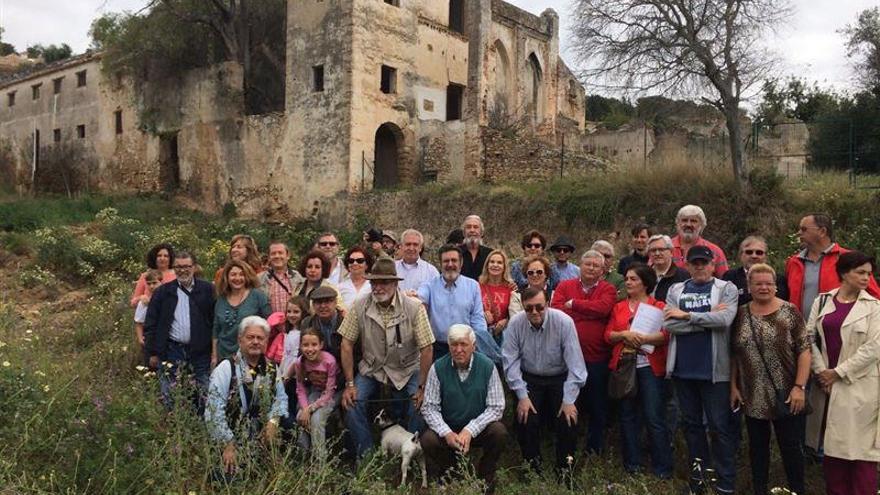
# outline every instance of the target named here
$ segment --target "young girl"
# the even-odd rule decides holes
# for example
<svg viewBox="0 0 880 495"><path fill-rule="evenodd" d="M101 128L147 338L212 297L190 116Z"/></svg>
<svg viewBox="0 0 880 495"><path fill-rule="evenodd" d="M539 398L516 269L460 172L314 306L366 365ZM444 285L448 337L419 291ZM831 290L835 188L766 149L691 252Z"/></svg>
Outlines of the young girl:
<svg viewBox="0 0 880 495"><path fill-rule="evenodd" d="M286 305L285 321L282 330L272 341L265 356L280 366L281 370L285 372L283 377L285 381L292 376L286 373L294 362L299 356L300 334L299 324L308 315L309 303L303 296L293 296L288 301Z"/></svg>
<svg viewBox="0 0 880 495"><path fill-rule="evenodd" d="M325 429L328 417L333 411L337 403L336 390L336 377L338 370L336 361L332 354L323 350L325 344L323 333L315 328L302 331L300 338L300 359L293 364L296 380L296 392L299 408L296 418L304 430L299 437L299 445L306 450L311 446L320 459L325 458Z"/></svg>
<svg viewBox="0 0 880 495"><path fill-rule="evenodd" d="M144 278L146 289L142 298L138 300L134 316L136 344L140 347L142 354L144 353L145 340L144 335L144 324L149 303L152 294L163 282L163 273L157 269L148 269L144 274Z"/></svg>

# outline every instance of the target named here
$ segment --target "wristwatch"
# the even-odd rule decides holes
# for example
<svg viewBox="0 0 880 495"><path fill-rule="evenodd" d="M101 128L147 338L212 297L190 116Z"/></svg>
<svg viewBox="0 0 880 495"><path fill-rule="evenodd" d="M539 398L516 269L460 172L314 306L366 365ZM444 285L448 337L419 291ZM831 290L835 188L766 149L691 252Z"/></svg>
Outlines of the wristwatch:
<svg viewBox="0 0 880 495"><path fill-rule="evenodd" d="M801 389L803 391L805 391L805 385L795 384L794 383L794 387Z"/></svg>
<svg viewBox="0 0 880 495"><path fill-rule="evenodd" d="M353 381L346 381L345 383L345 387L347 388L351 388L355 387L355 382Z"/></svg>

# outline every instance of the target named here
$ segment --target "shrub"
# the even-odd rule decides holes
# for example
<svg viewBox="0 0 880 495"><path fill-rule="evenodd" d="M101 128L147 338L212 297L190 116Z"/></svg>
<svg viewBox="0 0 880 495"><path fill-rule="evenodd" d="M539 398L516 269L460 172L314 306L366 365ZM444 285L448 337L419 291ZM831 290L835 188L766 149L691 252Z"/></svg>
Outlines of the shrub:
<svg viewBox="0 0 880 495"><path fill-rule="evenodd" d="M26 288L33 288L42 287L52 289L56 287L58 282L54 274L38 265L32 265L19 272L19 282Z"/></svg>

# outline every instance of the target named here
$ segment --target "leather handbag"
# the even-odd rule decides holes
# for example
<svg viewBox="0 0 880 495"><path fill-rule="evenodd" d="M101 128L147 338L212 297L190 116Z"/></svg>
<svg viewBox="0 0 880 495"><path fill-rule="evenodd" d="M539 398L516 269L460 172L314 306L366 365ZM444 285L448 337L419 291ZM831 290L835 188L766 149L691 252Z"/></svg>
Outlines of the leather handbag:
<svg viewBox="0 0 880 495"><path fill-rule="evenodd" d="M637 354L635 351L630 353L621 353L616 369L611 372L608 385L608 389L610 398L618 400L632 398L636 396L638 391L638 386L636 374Z"/></svg>

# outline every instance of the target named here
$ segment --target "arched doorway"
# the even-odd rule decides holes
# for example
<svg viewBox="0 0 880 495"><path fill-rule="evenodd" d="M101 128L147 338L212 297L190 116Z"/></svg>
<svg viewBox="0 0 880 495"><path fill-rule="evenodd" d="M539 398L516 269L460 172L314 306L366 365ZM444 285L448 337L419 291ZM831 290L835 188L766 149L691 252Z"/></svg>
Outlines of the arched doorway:
<svg viewBox="0 0 880 495"><path fill-rule="evenodd" d="M527 104L526 107L527 111L531 116L535 124L539 124L543 121L544 113L544 100L543 73L540 62L533 51L527 59L527 74L525 80L525 95Z"/></svg>
<svg viewBox="0 0 880 495"><path fill-rule="evenodd" d="M510 75L510 63L507 51L500 40L496 40L494 44L494 64L493 68L494 84L494 104L492 108L496 118L505 119L511 110L510 99L511 92L509 87Z"/></svg>
<svg viewBox="0 0 880 495"><path fill-rule="evenodd" d="M375 136L374 155L373 188L377 189L395 187L400 183L401 177L400 156L403 143L403 136L399 127L392 123L384 123L378 129Z"/></svg>

